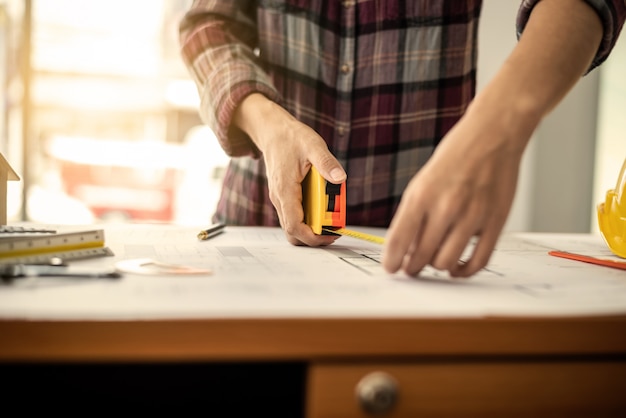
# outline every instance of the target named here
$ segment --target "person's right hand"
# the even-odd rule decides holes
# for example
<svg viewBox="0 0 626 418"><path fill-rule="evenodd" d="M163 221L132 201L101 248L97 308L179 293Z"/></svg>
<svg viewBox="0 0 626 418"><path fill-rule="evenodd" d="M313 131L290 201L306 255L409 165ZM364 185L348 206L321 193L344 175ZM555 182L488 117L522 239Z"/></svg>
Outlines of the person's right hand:
<svg viewBox="0 0 626 418"><path fill-rule="evenodd" d="M262 151L266 166L270 199L277 211L280 223L289 242L294 245L318 246L331 244L339 237L335 236L315 234L309 226L305 224L302 197L302 182L313 165L328 182L339 184L346 180L346 173L339 163L329 150L324 140L311 128L297 120L283 108L260 94L252 94L243 101L236 112L234 122L251 137L256 146Z"/></svg>

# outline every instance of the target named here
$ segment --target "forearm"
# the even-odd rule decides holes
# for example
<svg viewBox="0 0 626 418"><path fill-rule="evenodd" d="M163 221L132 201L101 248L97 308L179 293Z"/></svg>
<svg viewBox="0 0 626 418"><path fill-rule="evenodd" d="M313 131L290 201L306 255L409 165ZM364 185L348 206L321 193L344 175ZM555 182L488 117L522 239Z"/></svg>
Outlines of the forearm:
<svg viewBox="0 0 626 418"><path fill-rule="evenodd" d="M180 25L181 54L198 88L201 101L200 114L203 120L216 134L224 150L230 155L236 156L247 155L258 155L258 151L247 136L232 121L236 109L244 98L255 92L260 92L274 100L280 100L279 96L270 79L258 64L253 50L256 45L257 32L255 20L242 11L250 9L249 2L242 1L219 1L209 2L195 1Z"/></svg>
<svg viewBox="0 0 626 418"><path fill-rule="evenodd" d="M515 135L522 143L512 144L523 148L531 132L543 117L550 112L587 71L599 47L603 32L602 24L596 12L582 0L542 0L535 6L518 43L497 74L476 98L469 110L500 109L503 122L515 129L526 130L523 135Z"/></svg>
<svg viewBox="0 0 626 418"><path fill-rule="evenodd" d="M267 146L266 142L275 139L271 136L266 138L263 134L267 132L271 126L277 126L286 124L295 121L295 118L286 110L262 94L258 93L252 93L242 100L234 113L233 120L233 125L248 135L261 152L265 150Z"/></svg>

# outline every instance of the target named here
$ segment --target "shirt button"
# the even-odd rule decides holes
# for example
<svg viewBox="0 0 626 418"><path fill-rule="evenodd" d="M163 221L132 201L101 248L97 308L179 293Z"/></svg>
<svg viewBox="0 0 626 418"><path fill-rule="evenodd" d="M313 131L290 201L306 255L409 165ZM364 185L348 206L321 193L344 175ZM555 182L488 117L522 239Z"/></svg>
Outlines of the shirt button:
<svg viewBox="0 0 626 418"><path fill-rule="evenodd" d="M350 73L351 69L350 65L346 64L343 64L340 69L343 74L346 74Z"/></svg>
<svg viewBox="0 0 626 418"><path fill-rule="evenodd" d="M354 6L354 0L345 0L347 1L343 1L342 3L344 7L345 8L349 8L353 6Z"/></svg>
<svg viewBox="0 0 626 418"><path fill-rule="evenodd" d="M342 126L338 127L337 131L340 136L344 136L346 131L347 130L343 127Z"/></svg>

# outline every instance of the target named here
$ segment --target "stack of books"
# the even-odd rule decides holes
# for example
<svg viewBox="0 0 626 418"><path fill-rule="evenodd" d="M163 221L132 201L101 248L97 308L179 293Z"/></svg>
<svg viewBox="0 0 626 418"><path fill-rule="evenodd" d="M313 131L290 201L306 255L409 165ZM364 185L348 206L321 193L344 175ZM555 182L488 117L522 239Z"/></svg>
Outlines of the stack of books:
<svg viewBox="0 0 626 418"><path fill-rule="evenodd" d="M14 263L33 264L47 264L54 260L68 261L72 260L113 255L112 251L105 246L105 235L103 229L78 230L61 232L55 230L40 228L5 227L0 228L0 264Z"/></svg>

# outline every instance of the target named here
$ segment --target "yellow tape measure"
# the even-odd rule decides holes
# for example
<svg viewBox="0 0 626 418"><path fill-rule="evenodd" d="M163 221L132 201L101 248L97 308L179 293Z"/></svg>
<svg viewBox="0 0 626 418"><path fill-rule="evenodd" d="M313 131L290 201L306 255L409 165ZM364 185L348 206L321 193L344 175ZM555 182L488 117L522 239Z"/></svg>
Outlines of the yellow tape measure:
<svg viewBox="0 0 626 418"><path fill-rule="evenodd" d="M333 229L329 228L322 228L323 231L359 239L371 242L382 245L385 241L383 237L378 236L365 233L342 228Z"/></svg>
<svg viewBox="0 0 626 418"><path fill-rule="evenodd" d="M303 207L305 216L304 219L305 223L310 226L314 233L319 234L323 232L347 236L375 243L380 245L384 244L384 238L377 236L364 233L343 228L346 223L346 186L345 182L340 185L332 184L328 183L313 166L303 182Z"/></svg>

